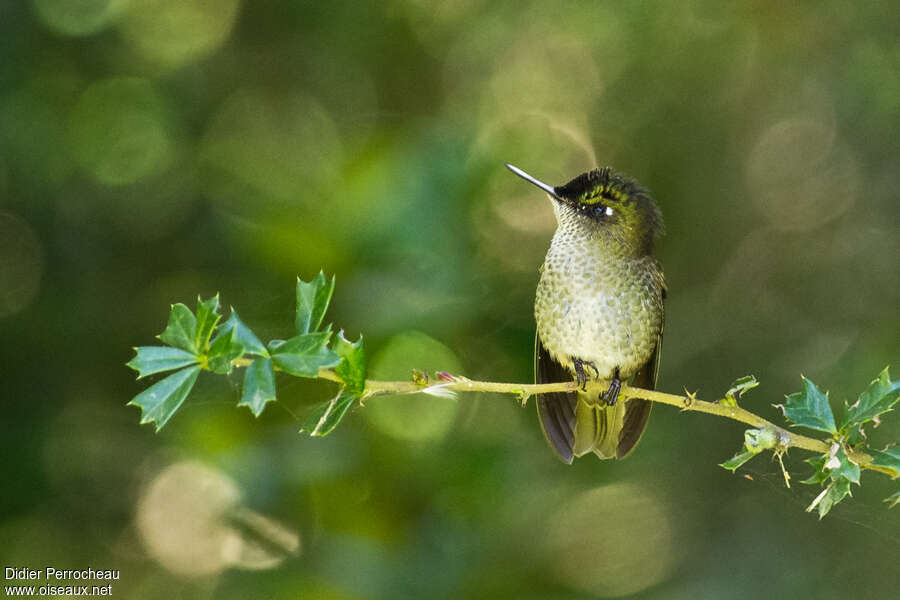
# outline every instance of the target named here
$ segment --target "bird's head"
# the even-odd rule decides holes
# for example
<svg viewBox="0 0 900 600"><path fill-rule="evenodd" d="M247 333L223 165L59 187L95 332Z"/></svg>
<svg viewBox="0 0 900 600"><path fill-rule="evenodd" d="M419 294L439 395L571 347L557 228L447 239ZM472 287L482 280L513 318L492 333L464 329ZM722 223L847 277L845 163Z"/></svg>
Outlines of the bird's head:
<svg viewBox="0 0 900 600"><path fill-rule="evenodd" d="M572 227L584 232L588 235L612 239L621 244L627 245L641 254L651 254L655 240L663 233L663 222L660 210L648 192L638 183L627 175L613 172L610 167L595 169L580 175L561 186L551 186L531 176L514 166L507 164L508 168L514 173L545 191L551 197L560 227Z"/></svg>

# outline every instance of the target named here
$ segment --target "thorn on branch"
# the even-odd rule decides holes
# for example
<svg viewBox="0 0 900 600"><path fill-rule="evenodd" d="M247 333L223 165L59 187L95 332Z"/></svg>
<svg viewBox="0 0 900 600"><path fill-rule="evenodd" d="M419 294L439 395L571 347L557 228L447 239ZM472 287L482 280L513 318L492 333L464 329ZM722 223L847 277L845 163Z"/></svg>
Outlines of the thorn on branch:
<svg viewBox="0 0 900 600"><path fill-rule="evenodd" d="M699 389L691 394L686 388L684 389L685 395L682 410L686 410L690 408L697 400L697 394L699 393Z"/></svg>

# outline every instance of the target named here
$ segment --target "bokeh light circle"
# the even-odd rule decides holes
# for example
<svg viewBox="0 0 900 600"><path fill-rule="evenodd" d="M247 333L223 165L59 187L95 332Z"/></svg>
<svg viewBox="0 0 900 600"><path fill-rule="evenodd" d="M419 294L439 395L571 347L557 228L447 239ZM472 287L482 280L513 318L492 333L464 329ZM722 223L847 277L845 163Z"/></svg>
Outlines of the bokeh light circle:
<svg viewBox="0 0 900 600"><path fill-rule="evenodd" d="M162 98L149 80L138 78L113 78L94 83L83 92L70 116L69 131L70 141L75 157L95 180L105 185L119 185L131 183L167 168L173 157L174 145L170 135L169 117Z"/></svg>
<svg viewBox="0 0 900 600"><path fill-rule="evenodd" d="M342 158L340 138L329 112L317 101L301 91L281 92L255 89L241 89L228 98L211 121L204 140L203 162L209 175L208 183L212 197L236 211L257 216L258 209L266 205L277 208L321 202L321 193L330 191Z"/></svg>
<svg viewBox="0 0 900 600"><path fill-rule="evenodd" d="M440 439L446 435L455 422L458 411L457 400L422 394L396 396L384 396L368 404L362 413L375 428L388 436L405 441L423 441ZM373 359L372 366L373 377L380 379L408 380L411 376L410 357L415 357L416 367L426 372L440 369L455 373L461 370L459 360L448 347L421 332L409 331L394 336Z"/></svg>
<svg viewBox="0 0 900 600"><path fill-rule="evenodd" d="M557 510L557 516L550 524L547 540L553 571L562 582L571 587L599 597L618 597L632 595L664 581L672 570L675 562L672 524L666 507L652 490L630 483L618 483L592 489L577 495Z"/></svg>
<svg viewBox="0 0 900 600"><path fill-rule="evenodd" d="M84 36L94 34L102 30L114 22L122 13L132 0L32 0L36 15L45 26L57 33L69 36Z"/></svg>
<svg viewBox="0 0 900 600"><path fill-rule="evenodd" d="M136 525L145 549L152 557L171 572L190 577L214 575L229 567L263 569L277 566L289 555L298 553L300 548L299 535L282 525L241 505L242 493L237 483L224 473L199 461L189 460L167 466L146 486L137 504Z"/></svg>
<svg viewBox="0 0 900 600"><path fill-rule="evenodd" d="M227 566L223 550L229 543L230 530L222 525L222 516L237 507L240 501L241 493L235 482L224 474L199 462L192 461L172 465L156 476L143 493L137 506L136 523L146 551L169 570L184 575L206 575L219 572Z"/></svg>
<svg viewBox="0 0 900 600"><path fill-rule="evenodd" d="M133 3L121 20L120 31L125 40L143 57L155 63L171 67L177 67L212 53L228 39L236 21L240 6L240 0L141 0Z"/></svg>
<svg viewBox="0 0 900 600"><path fill-rule="evenodd" d="M833 123L808 117L796 117L777 121L768 127L760 136L749 155L747 163L747 179L757 209L777 229L788 231L810 231L844 213L856 202L859 187L857 161L847 147L839 143Z"/></svg>

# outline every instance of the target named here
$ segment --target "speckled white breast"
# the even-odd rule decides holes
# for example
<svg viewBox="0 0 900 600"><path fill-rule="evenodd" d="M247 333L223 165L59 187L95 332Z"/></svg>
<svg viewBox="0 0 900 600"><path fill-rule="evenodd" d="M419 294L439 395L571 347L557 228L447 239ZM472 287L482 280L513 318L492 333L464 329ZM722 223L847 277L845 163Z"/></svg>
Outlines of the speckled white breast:
<svg viewBox="0 0 900 600"><path fill-rule="evenodd" d="M617 367L623 379L628 378L650 359L655 348L662 323L662 299L663 277L653 257L635 257L617 256L615 250L603 252L595 240L574 241L571 237L557 234L548 252L536 293L535 310L538 332L544 346L552 357L573 372L572 357L594 364L599 372L598 379L611 379ZM594 372L588 368L587 375L594 376Z"/></svg>

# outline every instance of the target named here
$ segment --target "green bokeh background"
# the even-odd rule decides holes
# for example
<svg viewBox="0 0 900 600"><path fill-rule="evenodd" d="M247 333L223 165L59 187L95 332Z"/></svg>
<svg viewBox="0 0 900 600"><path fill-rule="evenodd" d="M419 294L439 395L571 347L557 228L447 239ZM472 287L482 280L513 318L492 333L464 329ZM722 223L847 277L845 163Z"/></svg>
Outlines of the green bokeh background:
<svg viewBox="0 0 900 600"><path fill-rule="evenodd" d="M546 448L532 407L498 395L373 400L324 440L296 434L305 408L334 392L324 383L278 380L280 400L257 419L237 404L240 381L201 376L194 396L158 435L125 402L144 387L123 364L163 329L169 304L219 292L253 329L269 339L290 334L294 277L334 272L338 280L330 318L352 338L363 332L375 374L400 378L415 368L459 371L473 378L524 382L531 378L533 290L554 223L547 199L502 168L509 161L554 184L606 163L633 175L654 192L666 216L667 234L659 250L670 287L660 389L712 398L737 377L752 372L763 382L744 405L772 419L782 394L798 389L801 371L840 399L851 398L888 363L900 374L900 175L900 12L889 2L588 2L189 0L26 0L0 3L0 359L2 370L0 553L1 566L121 569L112 597L142 598L888 598L897 593L900 515L880 503L897 485L873 474L822 522L802 511L818 491L798 484L785 491L777 465L758 457L737 477L715 466L741 446L741 425L657 406L639 450L624 463L582 459L566 468ZM243 527L215 529L218 505L244 515ZM890 418L873 435L876 444L900 437L897 418ZM796 450L785 461L797 481L809 470ZM281 556L278 539L296 541L295 553Z"/></svg>

